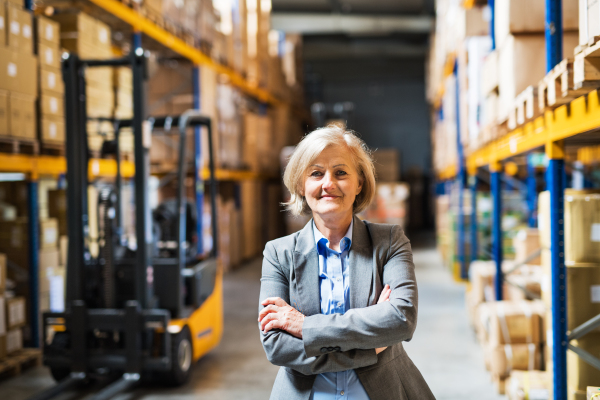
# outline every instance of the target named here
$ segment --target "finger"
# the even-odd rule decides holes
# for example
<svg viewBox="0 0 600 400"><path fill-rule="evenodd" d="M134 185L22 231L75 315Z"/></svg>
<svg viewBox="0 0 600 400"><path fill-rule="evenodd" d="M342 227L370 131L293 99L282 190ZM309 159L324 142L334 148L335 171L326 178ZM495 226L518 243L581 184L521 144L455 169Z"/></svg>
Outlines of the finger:
<svg viewBox="0 0 600 400"><path fill-rule="evenodd" d="M391 291L388 286L388 288L383 290L380 295L380 297L378 301L378 303L381 303L389 299L389 294L390 296ZM386 286L387 288L387 285Z"/></svg>
<svg viewBox="0 0 600 400"><path fill-rule="evenodd" d="M260 311L258 320L260 321L266 315L273 312L278 312L279 308L278 306L273 305L269 305Z"/></svg>
<svg viewBox="0 0 600 400"><path fill-rule="evenodd" d="M263 331L265 333L269 332L270 330L275 329L281 328L281 324L279 320L274 320L272 321L266 325Z"/></svg>
<svg viewBox="0 0 600 400"><path fill-rule="evenodd" d="M273 313L266 315L260 322L261 330L265 331L264 330L266 325L271 321L277 319L277 317L275 313Z"/></svg>
<svg viewBox="0 0 600 400"><path fill-rule="evenodd" d="M284 300L279 297L270 297L262 301L261 303L264 307L265 306L269 304L273 304L282 307L288 305Z"/></svg>

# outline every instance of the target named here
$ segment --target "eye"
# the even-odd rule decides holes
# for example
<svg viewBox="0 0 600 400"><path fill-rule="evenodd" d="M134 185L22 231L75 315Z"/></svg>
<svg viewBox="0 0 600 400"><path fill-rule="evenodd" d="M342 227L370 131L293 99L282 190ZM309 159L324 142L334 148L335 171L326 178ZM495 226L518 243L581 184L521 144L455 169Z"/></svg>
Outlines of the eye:
<svg viewBox="0 0 600 400"><path fill-rule="evenodd" d="M336 175L347 175L347 172L343 170L338 170L337 172L336 170Z"/></svg>
<svg viewBox="0 0 600 400"><path fill-rule="evenodd" d="M312 177L317 177L322 176L322 173L319 171L314 171L309 175Z"/></svg>

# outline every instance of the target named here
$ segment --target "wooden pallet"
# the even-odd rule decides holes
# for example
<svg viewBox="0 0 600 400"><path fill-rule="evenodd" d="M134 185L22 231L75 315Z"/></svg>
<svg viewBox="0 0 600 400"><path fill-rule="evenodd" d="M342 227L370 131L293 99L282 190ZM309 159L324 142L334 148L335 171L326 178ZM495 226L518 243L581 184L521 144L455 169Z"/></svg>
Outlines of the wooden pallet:
<svg viewBox="0 0 600 400"><path fill-rule="evenodd" d="M57 156L65 156L65 143L46 141L42 141L40 144L40 154L44 155Z"/></svg>
<svg viewBox="0 0 600 400"><path fill-rule="evenodd" d="M0 152L4 153L23 154L35 155L39 154L39 142L34 139L27 139L12 137L4 137L0 136Z"/></svg>
<svg viewBox="0 0 600 400"><path fill-rule="evenodd" d="M512 108L509 113L507 124L508 129L513 129L536 117L539 113L536 105L538 98L539 89L533 86L529 86L517 96Z"/></svg>
<svg viewBox="0 0 600 400"><path fill-rule="evenodd" d="M596 37L588 43L588 45L578 47L579 52L575 54L575 59L573 65L574 88L579 89L588 88L588 90L593 90L600 87L600 40L595 40L600 37Z"/></svg>
<svg viewBox="0 0 600 400"><path fill-rule="evenodd" d="M564 59L549 72L538 84L538 108L539 113L543 113L547 110L552 110L560 106L568 103L577 98L587 93L592 89L586 88L575 89L574 74L574 63L572 59Z"/></svg>
<svg viewBox="0 0 600 400"><path fill-rule="evenodd" d="M41 365L41 361L42 355L40 349L24 348L8 356L0 361L0 377L13 377L21 374L22 370L27 368Z"/></svg>

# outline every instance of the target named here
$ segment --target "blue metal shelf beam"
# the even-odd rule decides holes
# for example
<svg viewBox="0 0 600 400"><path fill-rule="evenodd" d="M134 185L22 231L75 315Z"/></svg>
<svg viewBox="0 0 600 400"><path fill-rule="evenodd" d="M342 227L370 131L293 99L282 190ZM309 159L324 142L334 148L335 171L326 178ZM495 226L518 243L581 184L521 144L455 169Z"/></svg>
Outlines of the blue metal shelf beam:
<svg viewBox="0 0 600 400"><path fill-rule="evenodd" d="M562 14L562 0L546 0L545 15L546 61L546 69L548 73L558 64L563 60L563 37Z"/></svg>

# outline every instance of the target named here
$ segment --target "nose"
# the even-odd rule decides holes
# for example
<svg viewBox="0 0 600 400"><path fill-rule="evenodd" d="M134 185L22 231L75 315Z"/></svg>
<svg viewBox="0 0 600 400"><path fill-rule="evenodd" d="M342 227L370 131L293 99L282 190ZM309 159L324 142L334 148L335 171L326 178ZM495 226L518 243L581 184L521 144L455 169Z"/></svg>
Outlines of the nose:
<svg viewBox="0 0 600 400"><path fill-rule="evenodd" d="M327 172L324 177L324 178L322 182L322 188L325 190L331 190L335 188L335 185L334 181L333 176L331 173Z"/></svg>

